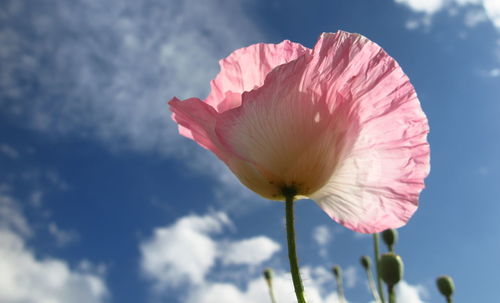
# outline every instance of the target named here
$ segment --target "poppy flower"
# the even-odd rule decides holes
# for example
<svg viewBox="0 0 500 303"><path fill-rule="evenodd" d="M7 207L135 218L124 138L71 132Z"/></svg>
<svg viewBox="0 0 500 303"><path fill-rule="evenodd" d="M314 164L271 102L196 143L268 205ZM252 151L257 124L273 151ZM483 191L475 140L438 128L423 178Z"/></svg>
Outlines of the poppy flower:
<svg viewBox="0 0 500 303"><path fill-rule="evenodd" d="M362 35L340 31L336 33L323 33L312 50L289 40L276 44L256 44L235 51L220 62L221 71L211 83L211 92L204 101L197 98L182 100L174 98L168 102L181 133L214 153L250 189L265 198L284 201L283 188L293 188L299 198L309 198L315 201L331 218L354 231L372 233L404 225L417 208L419 194L424 187L424 180L429 171L428 123L413 86L397 62L379 46Z"/></svg>

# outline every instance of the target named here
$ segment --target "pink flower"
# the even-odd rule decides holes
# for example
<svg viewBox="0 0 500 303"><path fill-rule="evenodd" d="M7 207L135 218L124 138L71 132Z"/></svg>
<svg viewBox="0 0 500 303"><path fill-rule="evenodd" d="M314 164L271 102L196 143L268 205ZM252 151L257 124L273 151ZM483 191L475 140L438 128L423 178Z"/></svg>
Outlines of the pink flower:
<svg viewBox="0 0 500 303"><path fill-rule="evenodd" d="M322 34L313 50L287 40L279 44L257 44L237 50L220 62L221 71L211 83L211 91L205 102L195 97L182 101L174 97L169 103L175 120L179 125L179 132L216 154L246 186L261 196L274 200L283 200L282 189L294 187L299 197L312 199L334 220L357 232L371 233L402 226L407 222L418 206L418 198L429 170L429 148L426 138L429 129L426 117L421 108L413 86L396 61L379 46L361 35L339 31Z"/></svg>

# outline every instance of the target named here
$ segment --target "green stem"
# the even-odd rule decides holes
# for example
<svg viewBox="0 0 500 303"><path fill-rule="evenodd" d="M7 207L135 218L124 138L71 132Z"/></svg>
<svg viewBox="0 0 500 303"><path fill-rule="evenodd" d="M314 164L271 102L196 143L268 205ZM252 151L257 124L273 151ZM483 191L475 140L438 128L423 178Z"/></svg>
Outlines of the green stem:
<svg viewBox="0 0 500 303"><path fill-rule="evenodd" d="M446 297L447 303L452 303L452 298L451 297L447 297L447 299Z"/></svg>
<svg viewBox="0 0 500 303"><path fill-rule="evenodd" d="M379 261L380 257L379 246L379 236L378 232L373 234L374 243L375 263L376 267L377 279L377 286L380 298L381 303L385 303L384 292L383 293L382 283L379 271Z"/></svg>
<svg viewBox="0 0 500 303"><path fill-rule="evenodd" d="M269 294L271 299L271 301L272 303L276 303L276 301L275 297L272 283L268 283Z"/></svg>
<svg viewBox="0 0 500 303"><path fill-rule="evenodd" d="M294 201L295 191L291 190L283 190L286 200L286 224L288 247L288 253L290 264L291 273L295 291L298 303L307 303L304 294L304 290L301 279L296 251L295 237L294 218Z"/></svg>
<svg viewBox="0 0 500 303"><path fill-rule="evenodd" d="M337 286L337 290L338 298L340 303L346 303L345 298L343 286L342 279L340 277L336 277Z"/></svg>
<svg viewBox="0 0 500 303"><path fill-rule="evenodd" d="M375 302L380 303L381 301L379 294L377 291L375 283L372 272L369 267L366 272L370 289L373 297L374 297Z"/></svg>
<svg viewBox="0 0 500 303"><path fill-rule="evenodd" d="M388 293L389 299L389 303L396 303L396 297L394 289L394 286L388 286Z"/></svg>

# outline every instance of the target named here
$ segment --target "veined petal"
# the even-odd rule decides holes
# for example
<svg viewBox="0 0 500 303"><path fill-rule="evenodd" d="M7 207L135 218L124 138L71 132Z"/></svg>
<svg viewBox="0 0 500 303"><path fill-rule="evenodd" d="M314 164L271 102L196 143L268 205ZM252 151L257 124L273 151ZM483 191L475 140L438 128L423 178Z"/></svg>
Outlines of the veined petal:
<svg viewBox="0 0 500 303"><path fill-rule="evenodd" d="M181 101L175 97L168 102L172 115L173 120L179 124L179 130L180 134L195 141L203 147L211 151L223 160L227 159L227 156L221 148L217 138L215 135L216 110L206 103L197 98L192 98Z"/></svg>
<svg viewBox="0 0 500 303"><path fill-rule="evenodd" d="M263 86L251 92L243 94L243 101L240 107L222 113L217 117L216 133L221 143L230 153L251 164L276 188L273 199L282 199L281 190L285 187L295 187L300 195L305 196L322 187L330 177L338 164L349 141L355 123L350 123L348 107L338 105L334 110L329 109L328 102L321 96L303 92L301 83L308 64L311 59L307 54L298 59L278 67L269 74ZM338 96L337 104L345 104L342 100L342 96Z"/></svg>
<svg viewBox="0 0 500 303"><path fill-rule="evenodd" d="M336 64L339 68L328 71L335 74L329 87L349 96L353 114L358 117L359 129L356 140L340 166L322 189L310 195L328 215L340 223L359 232L371 233L404 225L416 209L418 204L418 195L424 187L423 180L429 172L429 148L426 138L428 131L427 119L421 109L413 87L399 65L376 44L363 37L353 36L342 33L323 35L315 48L314 52L341 54L337 59L341 62L349 58L349 65ZM328 77L323 74L318 77Z"/></svg>
<svg viewBox="0 0 500 303"><path fill-rule="evenodd" d="M260 173L258 169L251 163L240 159L237 157L232 157L225 162L232 172L237 176L241 183L261 196L268 199L273 200L280 200L281 194L274 184L269 183L268 179Z"/></svg>
<svg viewBox="0 0 500 303"><path fill-rule="evenodd" d="M267 75L271 70L280 65L294 60L311 50L301 45L286 40L278 44L267 44L261 43L252 45L235 51L226 58L219 62L221 71L211 83L211 91L209 96L207 97L206 102L214 107L218 112L222 112L237 107L241 104L241 98L228 98L228 93L236 94L241 96L243 92L251 90L262 85Z"/></svg>

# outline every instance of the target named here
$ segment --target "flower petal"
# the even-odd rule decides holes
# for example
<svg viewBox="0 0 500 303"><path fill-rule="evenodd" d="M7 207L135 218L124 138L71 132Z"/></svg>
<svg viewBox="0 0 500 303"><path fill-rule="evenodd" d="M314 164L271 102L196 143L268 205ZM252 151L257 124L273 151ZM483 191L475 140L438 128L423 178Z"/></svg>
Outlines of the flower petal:
<svg viewBox="0 0 500 303"><path fill-rule="evenodd" d="M330 93L341 93L349 98L352 105L351 111L358 117L359 131L350 151L342 161L341 165L331 177L326 186L311 196L330 217L349 228L360 232L371 233L401 226L406 223L418 206L418 196L424 185L423 180L429 172L429 148L426 139L428 131L427 119L421 109L413 87L399 65L377 45L362 36L340 32L335 34L323 34L313 52L313 57L324 53L325 59L310 63L319 73L316 79L331 79L328 84L316 88L328 87ZM329 71L323 64L337 66Z"/></svg>
<svg viewBox="0 0 500 303"><path fill-rule="evenodd" d="M227 158L214 132L217 112L211 106L197 98L192 98L181 101L175 97L168 102L171 111L173 112L172 117L179 125L179 130L180 134L195 141L203 147L211 151L224 161Z"/></svg>
<svg viewBox="0 0 500 303"><path fill-rule="evenodd" d="M261 86L268 73L277 66L294 60L306 53L310 53L310 49L306 48L302 45L286 40L278 44L268 44L260 43L236 50L226 58L219 62L221 70L215 79L211 83L211 94L207 97L206 102L214 107L218 112L222 112L240 105L242 100L236 97L244 92ZM228 93L234 93L233 98L228 98Z"/></svg>
<svg viewBox="0 0 500 303"><path fill-rule="evenodd" d="M334 111L330 111L328 103L322 96L301 92L301 83L308 64L311 59L310 55L304 55L296 60L275 68L268 76L263 86L251 92L243 93L243 101L240 107L218 114L216 125L216 133L221 143L227 151L250 163L272 184L276 186L276 194L273 199L282 199L281 190L285 187L295 187L300 195L308 195L323 186L330 177L338 162L346 145L347 134L350 130L347 124L349 113L345 111L346 107L338 106Z"/></svg>
<svg viewBox="0 0 500 303"><path fill-rule="evenodd" d="M214 132L217 112L211 106L196 98L193 98L182 101L174 97L169 103L171 111L173 112L172 118L179 124L179 133L193 140L205 148L211 151L224 161L229 168L239 179L244 185L258 193L262 196L269 199L275 199L276 195L276 188L267 181L251 163L244 161L236 157L224 149Z"/></svg>
<svg viewBox="0 0 500 303"><path fill-rule="evenodd" d="M232 172L237 176L241 183L261 196L268 199L273 200L280 200L281 193L276 186L268 182L268 179L260 173L258 169L252 164L246 161L240 159L236 157L231 157L225 162Z"/></svg>

